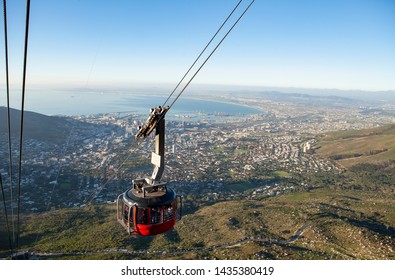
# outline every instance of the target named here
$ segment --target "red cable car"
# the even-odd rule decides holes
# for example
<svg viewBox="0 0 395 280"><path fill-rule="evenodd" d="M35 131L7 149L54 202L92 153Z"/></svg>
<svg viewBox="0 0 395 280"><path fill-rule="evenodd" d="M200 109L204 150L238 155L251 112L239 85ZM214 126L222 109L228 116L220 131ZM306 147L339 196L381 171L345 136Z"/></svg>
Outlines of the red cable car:
<svg viewBox="0 0 395 280"><path fill-rule="evenodd" d="M165 135L165 122L164 117L169 108L167 105L163 108L159 107L151 110L151 113L144 126L139 129L136 138L145 138L150 135L154 128L156 129L155 142L155 152L153 152L151 162L155 167L151 178L145 178L133 180L132 187L124 193L118 196L117 203L117 219L122 226L126 229L129 234L133 233L139 235L153 235L163 233L173 228L178 217L181 217L182 203L181 197L176 195L173 189L169 188L166 183L159 181L164 171Z"/></svg>
<svg viewBox="0 0 395 280"><path fill-rule="evenodd" d="M122 224L129 234L132 233L142 235L153 235L163 233L173 228L176 222L178 214L178 201L181 205L181 197L176 195L173 189L167 187L165 183L163 184L155 185L153 191L142 190L137 186L141 183L137 180L133 180L133 187L119 196L117 205L118 209L118 221Z"/></svg>

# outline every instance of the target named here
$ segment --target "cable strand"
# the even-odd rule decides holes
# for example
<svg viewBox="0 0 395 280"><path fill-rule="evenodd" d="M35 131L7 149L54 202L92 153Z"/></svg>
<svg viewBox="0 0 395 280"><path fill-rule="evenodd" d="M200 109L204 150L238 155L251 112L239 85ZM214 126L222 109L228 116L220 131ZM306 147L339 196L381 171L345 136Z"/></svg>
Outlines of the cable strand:
<svg viewBox="0 0 395 280"><path fill-rule="evenodd" d="M20 226L20 218L21 192L22 158L23 136L24 114L25 97L26 79L27 60L28 42L29 29L30 11L30 0L27 0L26 5L26 16L25 35L24 58L23 72L22 87L22 100L21 109L20 132L19 150L18 183L18 195L17 218L17 227L16 244L16 248L19 249Z"/></svg>
<svg viewBox="0 0 395 280"><path fill-rule="evenodd" d="M4 31L5 53L5 60L6 84L7 106L7 115L8 137L8 142L9 164L8 174L9 176L9 182L11 205L10 209L11 209L12 233L12 239L15 243L15 228L14 221L13 198L13 186L12 182L13 176L12 153L11 130L11 116L10 101L9 78L9 70L8 47L8 36L7 15L7 11L6 6L7 8L6 0L3 0L4 25Z"/></svg>
<svg viewBox="0 0 395 280"><path fill-rule="evenodd" d="M218 34L226 23L236 10L243 0L240 0L238 3L231 12L219 28L209 41L201 52L196 59L189 68L176 86L173 90L169 96L163 104L162 107L164 107L169 99L171 98L174 93L178 88L190 71L195 65L200 58L209 46Z"/></svg>
<svg viewBox="0 0 395 280"><path fill-rule="evenodd" d="M171 108L178 99L189 85L196 76L207 62L215 52L229 34L248 10L254 2L256 0L253 0L247 7L237 20L228 31L205 60L198 69L188 82L176 97L171 104L170 107Z"/></svg>
<svg viewBox="0 0 395 280"><path fill-rule="evenodd" d="M0 175L0 186L2 194L3 204L5 215L6 222L6 226L8 234L9 243L11 254L12 256L13 252L13 248L11 238L11 234L8 217L7 211L6 198L4 189L2 179L1 172Z"/></svg>

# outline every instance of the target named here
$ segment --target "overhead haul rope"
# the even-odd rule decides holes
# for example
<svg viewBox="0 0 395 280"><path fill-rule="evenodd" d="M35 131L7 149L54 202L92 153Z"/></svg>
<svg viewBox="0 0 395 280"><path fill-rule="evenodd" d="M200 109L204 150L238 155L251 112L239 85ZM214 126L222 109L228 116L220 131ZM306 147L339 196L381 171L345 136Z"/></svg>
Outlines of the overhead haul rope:
<svg viewBox="0 0 395 280"><path fill-rule="evenodd" d="M205 60L190 79L184 87L176 97L173 101L169 107L171 108L178 99L196 76L207 62L215 52L229 34L248 10L254 2L256 0L253 0L247 7L244 11L223 37L219 43L216 46Z"/></svg>
<svg viewBox="0 0 395 280"><path fill-rule="evenodd" d="M6 202L6 198L3 185L1 173L0 174L0 186L2 195L4 211L5 213L6 225L8 236L10 249L11 251L11 256L13 253L13 248L11 239L11 235L9 223L8 218Z"/></svg>
<svg viewBox="0 0 395 280"><path fill-rule="evenodd" d="M169 96L164 103L162 107L164 107L167 102L171 97L185 78L189 73L190 71L194 66L206 50L215 38L222 28L238 7L241 3L244 0L240 0L238 3L231 12L219 28L207 44L190 67L186 72L179 82L173 90Z"/></svg>
<svg viewBox="0 0 395 280"><path fill-rule="evenodd" d="M16 248L18 249L19 245L20 225L20 215L21 193L21 184L22 162L22 157L23 135L24 113L25 94L26 76L27 61L28 39L29 29L30 7L30 0L27 0L26 13L25 34L24 57L23 73L22 86L22 97L21 112L20 131L19 154L18 178L18 196L17 219L17 229Z"/></svg>
<svg viewBox="0 0 395 280"><path fill-rule="evenodd" d="M9 163L9 176L10 190L11 210L12 232L12 240L15 241L14 215L13 212L13 195L12 180L13 176L12 167L12 157L11 134L11 126L10 102L9 79L9 75L8 52L8 36L7 19L6 0L3 0L4 27L5 51L6 83L7 105L8 129L8 141ZM11 254L13 250L12 248L11 235L9 226L5 195L3 187L2 179L0 173L0 180L3 197L7 229L10 241Z"/></svg>
<svg viewBox="0 0 395 280"><path fill-rule="evenodd" d="M251 6L255 0L253 0L247 7L237 20L227 32L221 40L216 46L192 77L186 85L171 104L170 107L174 104L181 95L189 85L198 73L222 43L228 35L237 24ZM163 108L185 78L196 63L223 27L238 7L241 4L242 0L240 0L238 3L228 16L203 50L194 62L180 81L164 103ZM129 158L132 152L136 151L139 147L142 142L141 140L133 150L131 146L125 158L117 169L114 173L103 185L98 191L94 193L90 196L88 198L85 202L88 206L92 201L104 188L111 180L117 176L119 171L123 166Z"/></svg>
<svg viewBox="0 0 395 280"><path fill-rule="evenodd" d="M169 107L171 108L196 76L210 58L237 24L254 2L256 0L252 0L251 2L228 31L201 65L192 77L177 96L174 100ZM164 103L163 108L185 78L196 63L200 58L205 51L234 12L243 0L240 0L238 3L223 23L205 47L183 77L169 96ZM143 142L141 140L137 145L133 151L131 146L128 150L127 155L120 165L114 173L103 185L98 192L94 193L86 200L86 204L90 205L92 201L104 188L111 180L117 176L119 171L123 166L130 156L132 152L136 151ZM27 47L27 38L25 43ZM29 4L31 2L28 0ZM164 116L160 117L163 118Z"/></svg>
<svg viewBox="0 0 395 280"><path fill-rule="evenodd" d="M186 85L171 104L170 109L177 100L185 90L209 59L218 48L224 40L236 25L251 6L255 0L253 0L239 17L237 20L227 32L221 40L210 54L199 68L188 82ZM240 0L235 7L228 16L208 43L187 71L180 81L166 100L163 105L163 108L167 102L171 97L190 71L206 50L223 27L236 10L243 0ZM108 179L98 192L93 195L87 200L88 204L92 203L91 202L103 189L117 174L121 168L129 158L131 153L129 150L128 155L118 168L117 172L115 172L113 176ZM140 142L135 149L136 150L138 149L142 142ZM160 117L163 118L164 116Z"/></svg>

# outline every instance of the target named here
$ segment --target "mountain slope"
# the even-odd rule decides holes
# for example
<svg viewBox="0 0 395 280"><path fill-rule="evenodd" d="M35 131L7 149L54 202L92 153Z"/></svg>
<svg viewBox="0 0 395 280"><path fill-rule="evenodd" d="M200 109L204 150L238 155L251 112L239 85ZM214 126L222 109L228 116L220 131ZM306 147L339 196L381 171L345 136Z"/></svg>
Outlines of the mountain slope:
<svg viewBox="0 0 395 280"><path fill-rule="evenodd" d="M115 219L115 205L107 205L76 209L65 209L24 217L21 239L23 246L43 258L124 259L280 259L395 259L394 251L395 245L395 219L394 194L386 195L377 192L345 190L332 191L329 187L303 192L297 192L262 200L246 200L222 202L203 207L196 212L185 216L177 224L173 230L165 234L151 237L128 236Z"/></svg>
<svg viewBox="0 0 395 280"><path fill-rule="evenodd" d="M329 133L322 136L317 145L313 147L316 153L323 157L331 158L336 161L341 165L345 167L350 167L357 164L364 163L379 163L381 162L395 159L395 125L388 125L372 129L349 131L344 131Z"/></svg>
<svg viewBox="0 0 395 280"><path fill-rule="evenodd" d="M58 143L63 143L71 128L71 123L64 118L53 116L47 116L42 114L26 111L24 117L24 138L47 142ZM11 109L11 134L13 138L18 138L20 130L20 122L21 118L20 111L15 109ZM0 137L5 138L8 133L8 116L6 107L0 107Z"/></svg>

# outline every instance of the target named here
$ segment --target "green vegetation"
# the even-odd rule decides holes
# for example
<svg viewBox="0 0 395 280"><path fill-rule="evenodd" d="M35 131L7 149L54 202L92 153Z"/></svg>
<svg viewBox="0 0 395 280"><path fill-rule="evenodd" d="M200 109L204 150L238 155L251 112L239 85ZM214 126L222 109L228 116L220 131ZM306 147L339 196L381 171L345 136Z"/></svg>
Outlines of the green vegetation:
<svg viewBox="0 0 395 280"><path fill-rule="evenodd" d="M24 135L27 139L33 139L45 142L46 143L54 143L59 144L64 143L71 130L72 124L69 120L63 118L57 117L51 117L44 115L32 112L25 112ZM19 136L19 131L20 115L19 111L15 109L11 109L11 134L15 137ZM7 107L0 107L0 120L7 120ZM7 122L3 121L0 124L0 131L5 132L7 131ZM1 133L0 136L5 138L5 134Z"/></svg>
<svg viewBox="0 0 395 280"><path fill-rule="evenodd" d="M234 153L237 155L244 155L249 153L249 151L245 149L235 149Z"/></svg>
<svg viewBox="0 0 395 280"><path fill-rule="evenodd" d="M361 163L376 163L395 159L395 125L388 125L379 128L356 131L344 131L329 133L322 136L315 148L315 152L322 157L331 158L336 161L341 165L348 168L349 167Z"/></svg>
<svg viewBox="0 0 395 280"><path fill-rule="evenodd" d="M279 171L276 171L272 172L273 176L276 178L290 178L291 176L291 174L285 171L277 170Z"/></svg>
<svg viewBox="0 0 395 280"><path fill-rule="evenodd" d="M227 187L230 190L239 191L237 192L242 192L244 191L255 187L255 184L254 184L250 182L239 182L241 183L236 183L228 184Z"/></svg>
<svg viewBox="0 0 395 280"><path fill-rule="evenodd" d="M340 190L334 191L329 188L321 188L309 191L292 193L264 200L247 200L221 202L201 208L193 214L186 215L177 224L173 230L163 235L148 237L129 236L116 221L114 205L97 206L85 208L59 210L37 215L30 215L24 218L21 239L23 248L28 248L35 253L68 253L61 256L47 256L51 258L120 259L193 259L197 258L222 259L388 259L395 259L394 251L395 245L393 238L395 231L395 196L371 191L349 190ZM299 238L288 242L299 229L303 229ZM114 251L115 249L126 250L133 250L133 252Z"/></svg>
<svg viewBox="0 0 395 280"><path fill-rule="evenodd" d="M240 195L238 199L229 197L219 202L212 200L206 201L196 195L191 194L184 198L186 214L176 225L174 229L166 234L149 237L129 236L115 220L115 204L51 211L47 213L22 215L21 247L41 255L40 258L67 259L390 259L395 260L395 188L394 184L395 168L395 157L390 158L387 153L393 153L394 126L388 126L383 128L361 131L334 133L322 138L317 144L316 152L321 156L335 160L348 168L339 174L324 171L298 175L284 170L255 170L265 179L296 187L294 192L271 197L267 195L254 198ZM264 182L241 181L225 182L226 187L235 192L250 193ZM60 187L66 189L72 181L60 181ZM358 158L342 156L337 159L332 156L362 154ZM0 227L1 241L6 240L4 230ZM8 251L0 248L0 256L7 256ZM60 255L44 255L44 253L63 253ZM7 248L7 243L2 241L1 248Z"/></svg>
<svg viewBox="0 0 395 280"><path fill-rule="evenodd" d="M346 174L342 176L348 178L345 180L341 180L343 188L366 189L374 189L382 191L391 192L395 191L395 182L394 178L395 174L395 125L388 125L382 127L357 131L345 131L329 133L321 138L315 147L315 151L318 155L332 159L342 166L347 168Z"/></svg>
<svg viewBox="0 0 395 280"><path fill-rule="evenodd" d="M213 152L216 153L224 153L225 151L225 149L224 148L216 147L217 148L213 149Z"/></svg>

